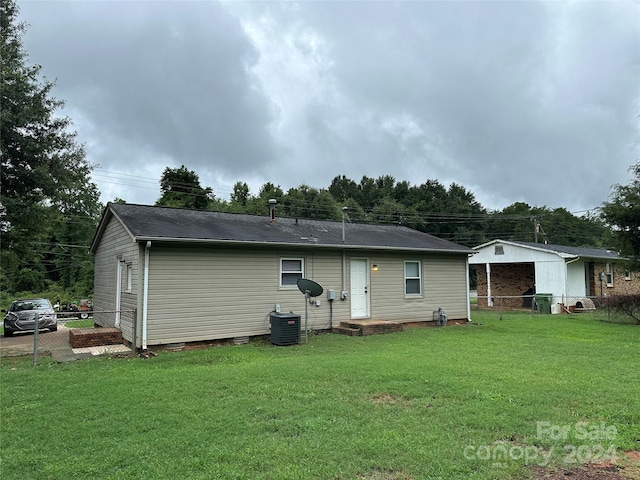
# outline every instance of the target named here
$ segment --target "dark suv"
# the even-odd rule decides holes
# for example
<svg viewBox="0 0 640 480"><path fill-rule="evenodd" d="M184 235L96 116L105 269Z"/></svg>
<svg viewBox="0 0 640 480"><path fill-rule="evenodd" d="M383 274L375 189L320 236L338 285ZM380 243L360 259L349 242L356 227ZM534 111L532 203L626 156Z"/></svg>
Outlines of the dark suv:
<svg viewBox="0 0 640 480"><path fill-rule="evenodd" d="M14 332L29 331L34 331L36 323L35 318L38 317L38 329L46 329L53 331L57 331L57 317L49 300L40 298L17 300L12 303L8 311L2 310L7 313L4 319L4 337L12 336Z"/></svg>

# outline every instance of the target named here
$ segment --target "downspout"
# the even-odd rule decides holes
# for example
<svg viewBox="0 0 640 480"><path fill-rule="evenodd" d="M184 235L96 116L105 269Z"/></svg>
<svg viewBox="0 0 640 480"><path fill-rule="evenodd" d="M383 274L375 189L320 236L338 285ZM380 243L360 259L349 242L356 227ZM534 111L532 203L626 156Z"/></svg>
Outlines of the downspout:
<svg viewBox="0 0 640 480"><path fill-rule="evenodd" d="M115 316L114 327L120 328L121 322L121 307L122 285L122 269L123 259L118 257L116 272L116 291Z"/></svg>
<svg viewBox="0 0 640 480"><path fill-rule="evenodd" d="M465 264L466 264L466 278L467 300L467 321L469 322L471 321L470 308L470 286L469 265L469 256L467 256Z"/></svg>
<svg viewBox="0 0 640 480"><path fill-rule="evenodd" d="M340 298L343 302L346 298L346 253L343 248L342 255L342 287L340 295ZM343 205L342 210L342 244L345 245L346 241L345 218L348 212L348 207Z"/></svg>
<svg viewBox="0 0 640 480"><path fill-rule="evenodd" d="M568 272L568 265L582 259L579 257L577 257L573 259L565 262L565 285L564 298L562 299L562 303L565 304L565 297L567 301L567 305L569 303L568 286L569 277ZM586 290L585 293L586 295Z"/></svg>
<svg viewBox="0 0 640 480"><path fill-rule="evenodd" d="M142 349L147 351L147 329L148 307L148 286L149 264L149 252L151 245L151 241L147 241L145 249L144 260L144 272L143 295L143 304L142 327Z"/></svg>

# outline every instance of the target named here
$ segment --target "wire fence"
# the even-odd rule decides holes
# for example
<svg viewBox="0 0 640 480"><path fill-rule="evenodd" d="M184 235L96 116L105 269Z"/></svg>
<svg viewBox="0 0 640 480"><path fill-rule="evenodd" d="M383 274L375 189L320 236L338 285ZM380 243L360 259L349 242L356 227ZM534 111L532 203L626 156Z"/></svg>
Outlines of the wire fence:
<svg viewBox="0 0 640 480"><path fill-rule="evenodd" d="M37 365L41 357L50 356L58 361L70 361L102 354L114 354L121 355L133 353L134 349L123 340L119 327L123 323L132 324L135 318L135 310L105 311L57 312L53 315L49 314L35 313L33 319L25 318L8 326L3 324L3 334L0 340L0 357L19 356L33 356L33 365ZM99 318L99 324L95 323ZM36 322L39 328L35 328Z"/></svg>
<svg viewBox="0 0 640 480"><path fill-rule="evenodd" d="M601 296L571 296L547 294L533 294L529 295L518 295L514 296L500 295L485 296L481 295L477 295L477 307L483 309L502 311L514 310L523 310L530 311L532 315L539 314L569 314L591 312L599 311L605 313L609 318L612 314L611 303L613 297Z"/></svg>
<svg viewBox="0 0 640 480"><path fill-rule="evenodd" d="M55 323L51 323L51 315L35 314L31 322L27 319L13 331L4 330L0 342L0 357L19 356L32 356L34 365L38 364L40 357L50 356L57 361L70 361L104 354L125 355L135 353L135 349L122 338L121 327L132 328L135 335L136 310L55 312ZM600 312L604 318L611 320L616 313L616 309L611 307L613 297L596 296L574 297L545 294L511 296L503 295L482 296L473 296L474 307L499 312L502 320L502 313L512 310L528 311L531 315L554 314L572 314L586 312ZM446 316L442 317L436 310L433 314L433 319L446 323ZM36 324L35 315L38 315L38 329L33 328Z"/></svg>

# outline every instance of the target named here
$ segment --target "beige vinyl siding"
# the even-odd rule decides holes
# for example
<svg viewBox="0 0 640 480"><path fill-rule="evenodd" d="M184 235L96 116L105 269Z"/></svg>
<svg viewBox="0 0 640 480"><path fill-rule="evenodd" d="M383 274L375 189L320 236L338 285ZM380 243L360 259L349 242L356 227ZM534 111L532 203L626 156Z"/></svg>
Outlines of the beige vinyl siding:
<svg viewBox="0 0 640 480"><path fill-rule="evenodd" d="M371 271L371 315L372 319L403 321L432 321L432 312L442 306L450 319L467 319L466 257L462 255L450 256L431 254L375 254L370 257L370 263L378 265L378 271ZM405 295L405 279L404 264L405 260L421 262L422 274L422 295Z"/></svg>
<svg viewBox="0 0 640 480"><path fill-rule="evenodd" d="M468 313L467 309L469 300L468 295L466 256L433 256L423 263L424 286L427 303L430 312L438 309L438 307L443 307L449 319L467 319ZM429 319L433 318L429 314Z"/></svg>
<svg viewBox="0 0 640 480"><path fill-rule="evenodd" d="M309 328L327 329L331 326L331 311L327 296L327 291L332 288L336 293L336 299L333 303L333 326L337 326L340 321L348 320L350 311L348 302L343 302L339 298L342 287L342 253L334 252L316 252L307 254L307 276L320 284L324 290L323 294L316 299L320 301L320 306L308 305L309 323ZM300 297L296 298L295 313L301 312L304 317L304 296L300 293Z"/></svg>
<svg viewBox="0 0 640 480"><path fill-rule="evenodd" d="M115 313L98 313L102 312L114 312L116 304L116 282L118 258L122 258L132 265L132 293L122 293L121 302L121 308L128 311L121 316L121 328L125 339L133 342L133 329L134 315L130 312L136 309L137 305L138 265L138 246L122 225L116 218L112 217L105 229L95 254L94 292L93 305L95 313L94 318L95 323L104 326L113 326L115 319ZM122 275L122 287L126 289L126 268L123 264Z"/></svg>
<svg viewBox="0 0 640 480"><path fill-rule="evenodd" d="M180 342L200 341L266 334L270 333L269 316L277 303L282 311L299 314L304 327L305 297L296 287L279 287L280 258L305 258L305 278L311 278L323 286L324 292L318 299L321 305L307 304L310 329L328 329L332 317L327 295L328 288L336 290L336 299L333 303L333 326L350 318L350 300L341 301L342 279L342 253L338 251L315 252L272 249L234 249L211 246L173 246L154 243L150 250L150 262L147 343L153 345ZM434 310L442 305L450 319L467 319L466 273L466 256L453 256L364 253L353 257L370 259L370 264L378 264L378 272L371 272L371 316L375 319L403 321L430 321ZM422 266L423 294L418 297L404 295L404 260L419 260ZM347 254L345 276L346 282L345 289L349 291L349 262L351 257Z"/></svg>
<svg viewBox="0 0 640 480"><path fill-rule="evenodd" d="M269 315L274 310L275 304L279 304L282 312L293 312L301 315L301 324L304 324L305 297L296 287L279 287L280 258L305 258L305 277L314 279L325 286L334 283L339 285L341 277L341 255L320 254L303 251L231 249L216 247L178 247L153 244L150 251L150 262L147 341L149 345L260 335L269 333ZM308 305L309 319L309 328L320 329L329 327L329 309L325 294L320 297L321 307Z"/></svg>

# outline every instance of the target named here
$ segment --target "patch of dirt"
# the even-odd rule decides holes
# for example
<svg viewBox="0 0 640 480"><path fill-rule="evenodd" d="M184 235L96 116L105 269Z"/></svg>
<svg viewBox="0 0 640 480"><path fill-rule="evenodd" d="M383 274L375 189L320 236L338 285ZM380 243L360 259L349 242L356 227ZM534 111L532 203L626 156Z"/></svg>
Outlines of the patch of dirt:
<svg viewBox="0 0 640 480"><path fill-rule="evenodd" d="M536 480L640 480L640 451L632 451L630 452L624 452L619 456L617 464L605 463L598 464L596 463L583 465L569 469L561 469L553 470L538 466L531 468L532 478Z"/></svg>
<svg viewBox="0 0 640 480"><path fill-rule="evenodd" d="M387 405L395 405L397 404L399 400L396 396L388 394L379 394L372 397L371 401L376 404Z"/></svg>
<svg viewBox="0 0 640 480"><path fill-rule="evenodd" d="M369 401L376 405L409 408L417 406L417 400L415 399L404 397L400 397L390 394L385 393L381 393L368 397L368 402ZM431 405L423 405L427 407L431 407Z"/></svg>
<svg viewBox="0 0 640 480"><path fill-rule="evenodd" d="M362 475L358 475L357 479L360 480L413 480L414 477L410 476L405 473L399 471L379 469L372 472Z"/></svg>

